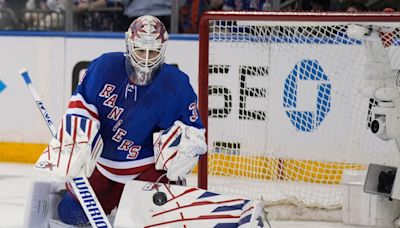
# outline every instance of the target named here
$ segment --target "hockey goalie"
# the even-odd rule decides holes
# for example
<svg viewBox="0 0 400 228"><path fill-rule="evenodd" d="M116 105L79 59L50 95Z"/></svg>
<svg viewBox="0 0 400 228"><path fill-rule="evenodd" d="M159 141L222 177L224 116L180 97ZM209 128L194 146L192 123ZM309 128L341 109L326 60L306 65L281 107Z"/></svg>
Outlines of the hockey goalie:
<svg viewBox="0 0 400 228"><path fill-rule="evenodd" d="M184 182L185 177L189 174L197 162L199 155L204 154L206 147L204 139L204 130L185 125L177 120L172 127L154 134L154 157L156 170L166 171L153 182L134 180L126 182L119 204L110 216L111 211L107 207L107 202L103 206L109 218L115 227L174 227L178 225L189 227L219 227L225 225L229 225L233 227L263 227L266 222L263 211L263 206L261 202L227 196L194 187L188 187L176 184ZM78 204L68 204L67 209L75 212L69 218L63 217L60 207L66 199L78 202L73 196L66 198L68 193L64 186L64 181L54 182L37 182L33 183L27 207L25 227L71 227L88 225L85 213L79 212ZM69 143L64 139L65 146L61 146L61 150L70 150L72 145L81 147L74 154L70 154L66 151L60 155L56 152L60 147L60 142L54 138L36 165L38 168L47 170L60 177L79 174L78 169L82 169L89 177L94 168L92 155L102 148L101 138L96 132L96 126L91 126L93 122L69 115L64 117L63 126L69 120L83 127L82 121L87 121L85 129L91 129L92 138L88 137L89 132L84 133L83 129L77 127L76 137L85 139ZM73 225L64 223L67 219L80 222ZM74 164L70 162L74 156L78 158ZM49 165L56 164L61 155L59 165ZM161 181L165 176L169 181ZM81 160L87 160L87 164L82 163ZM94 148L95 150L88 149L87 147ZM67 139L70 135L64 135Z"/></svg>
<svg viewBox="0 0 400 228"><path fill-rule="evenodd" d="M261 202L229 197L196 188L176 185L183 182L198 161L199 156L206 153L205 131L197 112L197 97L189 81L189 77L177 68L164 62L164 57L168 34L162 22L153 16L142 16L133 21L126 34L126 53L118 52L106 53L93 60L73 95L58 131L36 164L36 168L50 172L62 179L55 182L34 182L28 200L25 227L70 227L79 226L108 227L113 225L117 227L223 227L227 225L237 227L263 227L264 221ZM153 138L153 134L158 132L159 136Z"/></svg>

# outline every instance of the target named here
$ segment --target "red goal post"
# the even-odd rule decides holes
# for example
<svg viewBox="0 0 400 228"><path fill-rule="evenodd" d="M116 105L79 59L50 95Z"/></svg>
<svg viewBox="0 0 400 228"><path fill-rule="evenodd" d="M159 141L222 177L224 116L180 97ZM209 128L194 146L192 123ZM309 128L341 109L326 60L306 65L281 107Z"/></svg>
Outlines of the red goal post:
<svg viewBox="0 0 400 228"><path fill-rule="evenodd" d="M331 154L327 152L327 158L307 158L312 153L304 152L304 157L296 154L292 157L286 153L298 147L302 152L301 145L316 151L334 151L332 139L336 139L341 145L335 149L348 152L353 150L362 151L367 147L372 147L361 137L373 137L364 130L369 127L368 123L351 133L353 142L340 142L341 133L334 131L330 137L329 129L325 129L328 133L322 133L318 135L319 139L327 141L318 141L315 146L313 141L305 141L310 139L310 134L318 134L319 128L328 128L326 123L322 119L335 117L337 122L341 118L340 114L351 112L350 118L353 125L358 126L364 119L359 112L364 112L363 107L350 107L353 102L363 102L362 96L356 97L360 100L353 101L354 92L347 94L341 92L353 89L346 88L347 82L342 81L343 74L352 74L367 65L361 61L343 66L348 72L332 76L341 66L330 64L328 60L334 62L336 57L323 57L319 58L318 54L306 57L303 52L307 53L322 52L335 55L334 49L340 49L340 52L345 52L346 48L351 49L355 48L351 53L359 52L360 41L353 37L349 38L343 34L343 29L347 29L349 24L362 25L366 28L370 25L394 28L388 33L381 35L381 39L388 39L391 43L393 37L398 38L400 23L400 13L324 13L290 12L253 12L211 11L204 14L200 20L199 39L199 85L198 89L199 101L199 111L209 139L209 118L218 119L218 116L225 116L222 119L231 114L231 110L235 104L228 108L229 114L223 114L210 117L209 101L210 85L209 72L219 72L227 67L230 71L234 68L239 70L239 80L241 88L235 90L239 91L237 98L244 99L254 107L258 105L254 93L259 93L259 97L267 101L265 105L272 109L274 101L270 101L268 97L276 97L275 88L267 89L257 88L257 82L251 86L247 86L248 82L246 77L260 76L264 71L270 77L276 77L272 73L276 68L284 68L286 62L282 61L278 67L272 64L279 63L272 58L266 58L261 53L268 55L276 55L275 58L283 60L287 58L291 60L287 61L291 68L286 71L282 70L285 74L278 84L289 87L295 82L304 79L308 82L301 86L297 84L292 88L284 88L278 93L284 93L281 104L284 108L281 114L275 113L271 115L265 111L261 104L262 114L242 109L244 104L235 105L244 112L238 114L241 120L224 122L230 125L238 124L238 134L242 132L251 133L250 129L240 130L243 124L239 123L245 119L256 122L247 128L253 128L263 122L270 122L260 129L267 134L268 142L266 148L271 148L276 153L280 153L279 148L284 147L283 155L278 154L274 159L273 168L257 168L258 164L265 163L271 164L271 155L265 156L257 154L252 158L248 158L247 152L238 142L241 136L236 136L232 145L225 141L227 136L223 135L224 140L216 142L209 142L209 155L216 154L220 160L215 162L214 165L227 165L227 167L219 167L216 175L224 177L234 174L234 179L244 175L246 179L271 179L262 177L257 173L250 173L254 170L271 173L280 181L286 178L290 181L335 184L340 183L340 177L344 169L364 170L369 160L358 161L359 154L346 161L346 154L330 163ZM315 113L289 110L298 106L299 97L290 100L293 96L292 92L295 91L295 95L300 96L298 90L300 88L319 88L318 92L321 96L314 99L316 106L328 105ZM292 128L287 135L288 139L295 138L297 134L303 133L291 147L285 147L284 143L275 141L278 136L274 138L268 130L277 129L271 122L284 121L284 117L288 118L288 123L284 123L285 127ZM235 63L231 65L225 60L230 58L216 52L220 49L227 50L230 54L239 53L239 49L243 49L243 57L253 56L245 51L250 48L254 56L255 66L247 68L240 65L240 61L238 66L232 67ZM209 164L214 163L206 156L202 156L199 162L198 170L198 186L208 190ZM381 150L390 151L394 149L382 142L382 145L374 145L370 152ZM306 69L311 68L310 72L317 71L315 75L298 76L302 68ZM343 107L335 103L335 94L339 94L347 100L341 100ZM341 25L341 36L340 40L332 30ZM264 58L270 64L263 69L258 60ZM295 121L304 117L312 120L309 124L300 122ZM218 83L223 83L215 91L223 91L224 81L217 79ZM216 23L225 27L216 34ZM218 57L213 58L217 63L210 62L210 57L213 53ZM248 173L244 170L249 163L253 164ZM215 63L219 68L214 71L209 67ZM306 32L308 37L299 37L299 25L301 29L301 36ZM215 51L210 49L211 42L218 43L211 48L219 49ZM339 176L333 177L324 177L336 172ZM287 131L282 130L280 137L285 137ZM307 84L312 79L320 84ZM359 79L350 82L356 87ZM351 69L352 65L361 65L356 69ZM335 90L335 86L339 87L343 84L343 89ZM326 51L320 47L329 44ZM284 177L279 176L281 171L286 172ZM304 103L305 108L314 106ZM251 72L247 75L243 75L240 72ZM372 161L376 158L372 156L367 158ZM292 59L293 56L299 56L296 60ZM302 45L301 49L297 47L298 43ZM221 95L212 92L216 97ZM307 98L310 94L301 95ZM337 57L339 61L345 57ZM330 81L321 85L322 81ZM235 161L228 161L223 159L232 159ZM322 100L329 95L333 96L328 98ZM224 82L231 83L231 79ZM287 144L293 143L289 139ZM322 169L324 173L317 173ZM327 37L320 38L328 33ZM221 147L215 150L216 145ZM235 171L236 168L244 171ZM226 44L218 45L224 42L230 44ZM254 134L259 135L255 129ZM322 179L316 180L320 175ZM228 156L223 154L228 151ZM384 159L391 160L388 156ZM272 36L266 40L266 36ZM357 59L359 56L351 56ZM224 125L218 125L220 129ZM234 128L224 129L228 131ZM234 91L232 97L236 96ZM279 52L274 53L279 48ZM242 102L237 99L237 103ZM275 119L277 115L282 115ZM307 177L307 173L312 173ZM269 142L274 143L270 146ZM234 97L232 103L235 103ZM296 50L291 53L292 49ZM247 63L252 61L246 60ZM322 66L314 66L320 64ZM293 126L289 126L291 122Z"/></svg>

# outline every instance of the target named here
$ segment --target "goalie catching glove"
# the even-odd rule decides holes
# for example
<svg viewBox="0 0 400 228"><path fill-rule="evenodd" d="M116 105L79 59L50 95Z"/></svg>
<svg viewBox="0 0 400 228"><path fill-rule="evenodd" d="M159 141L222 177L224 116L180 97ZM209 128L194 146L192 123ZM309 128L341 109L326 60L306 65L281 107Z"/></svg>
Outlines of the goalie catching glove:
<svg viewBox="0 0 400 228"><path fill-rule="evenodd" d="M200 129L186 125L180 121L175 121L175 123L169 128L160 132L155 134L154 150L156 162L155 166L157 170L166 170L168 179L173 181L182 180L190 173L198 161L199 155L205 154L207 150L207 146L205 140L205 129Z"/></svg>
<svg viewBox="0 0 400 228"><path fill-rule="evenodd" d="M65 115L62 120L62 123L56 136L52 138L49 144L36 163L34 168L47 171L62 177L76 177L83 171L88 178L94 170L98 156L100 155L103 147L102 139L99 133L100 123L87 118L73 115Z"/></svg>

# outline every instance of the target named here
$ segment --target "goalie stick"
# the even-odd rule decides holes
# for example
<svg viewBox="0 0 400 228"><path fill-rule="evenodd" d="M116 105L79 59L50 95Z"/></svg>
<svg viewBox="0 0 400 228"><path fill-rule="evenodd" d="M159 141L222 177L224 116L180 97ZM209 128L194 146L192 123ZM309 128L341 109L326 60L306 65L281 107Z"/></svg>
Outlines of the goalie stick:
<svg viewBox="0 0 400 228"><path fill-rule="evenodd" d="M79 176L74 178L67 178L68 183L72 188L75 195L78 199L92 227L112 227L89 182L82 171ZM19 73L23 78L42 115L53 137L56 135L56 130L50 117L40 97L32 83L32 81L26 69L21 69Z"/></svg>

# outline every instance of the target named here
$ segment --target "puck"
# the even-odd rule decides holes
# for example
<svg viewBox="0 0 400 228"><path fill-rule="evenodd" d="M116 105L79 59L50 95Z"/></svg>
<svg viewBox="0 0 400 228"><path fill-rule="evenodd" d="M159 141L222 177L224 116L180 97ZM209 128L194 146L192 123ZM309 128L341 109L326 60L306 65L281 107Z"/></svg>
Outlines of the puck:
<svg viewBox="0 0 400 228"><path fill-rule="evenodd" d="M165 193L163 192L156 192L153 196L153 203L159 206L160 206L164 205L167 201L167 197Z"/></svg>

